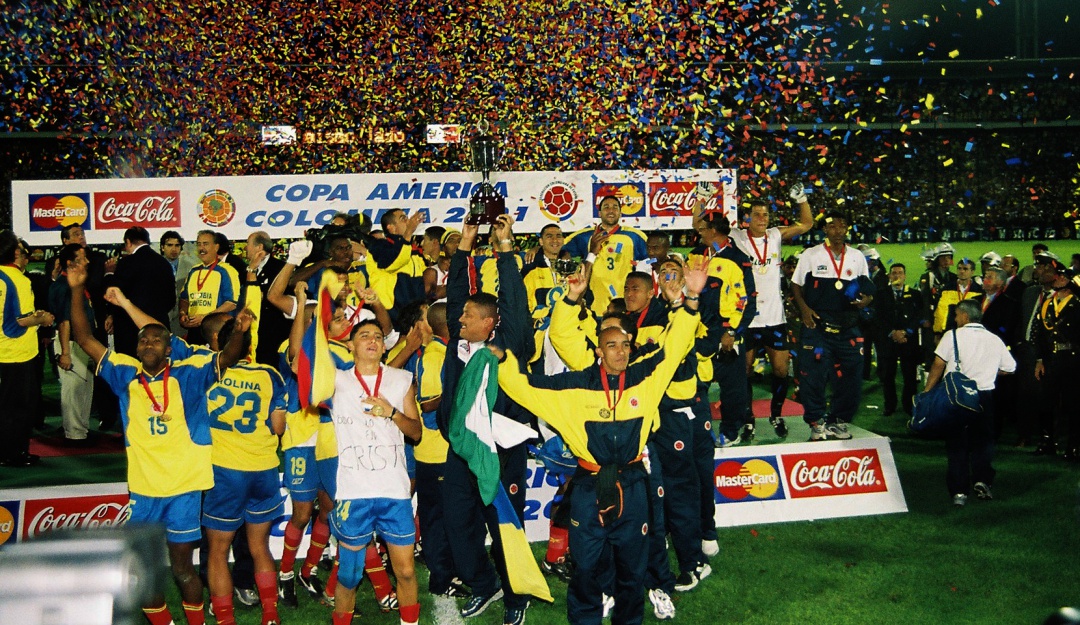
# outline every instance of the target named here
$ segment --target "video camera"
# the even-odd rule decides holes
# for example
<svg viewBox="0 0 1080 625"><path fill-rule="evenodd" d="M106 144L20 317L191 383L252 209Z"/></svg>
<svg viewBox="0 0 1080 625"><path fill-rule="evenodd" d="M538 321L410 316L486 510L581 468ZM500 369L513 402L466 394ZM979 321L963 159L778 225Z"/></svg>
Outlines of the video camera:
<svg viewBox="0 0 1080 625"><path fill-rule="evenodd" d="M309 229L305 233L305 238L313 243L313 256L315 260L321 260L329 257L329 242L340 237L345 237L350 240L362 243L365 237L370 234L372 227L371 219L365 214L349 215L347 223L342 225L332 224L327 224L320 228Z"/></svg>

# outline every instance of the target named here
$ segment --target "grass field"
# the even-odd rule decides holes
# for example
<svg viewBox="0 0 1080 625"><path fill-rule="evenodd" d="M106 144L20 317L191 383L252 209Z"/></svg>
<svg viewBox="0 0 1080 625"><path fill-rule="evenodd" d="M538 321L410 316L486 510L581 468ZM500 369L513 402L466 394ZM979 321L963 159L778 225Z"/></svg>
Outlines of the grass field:
<svg viewBox="0 0 1080 625"><path fill-rule="evenodd" d="M905 432L902 412L887 418L880 415L881 395L877 382L866 383L857 425L890 438L909 510L906 514L720 529L721 553L712 559L713 574L694 591L674 597L680 623L807 624L890 624L953 623L1036 624L1062 605L1080 605L1080 515L1077 508L1080 467L1056 458L1040 458L1013 446L1015 435L1007 429L998 448L993 502L971 500L965 508L954 507L944 484L945 462L944 443L913 438ZM115 457L88 456L49 460L55 471L49 478L69 483L96 470L90 481L123 480L123 463ZM565 585L550 579L555 604L533 606L528 613L529 624L565 624ZM910 284L921 274L920 247L910 245L877 245L884 263L906 262ZM990 249L1029 262L1031 242L955 245L958 257L977 257ZM281 609L285 625L330 623L328 608L301 599L300 609ZM364 623L397 624L397 614L380 614L366 584L359 594ZM25 478L0 468L0 482L6 487L29 486ZM501 604L471 622L486 625L501 622ZM258 625L258 609L236 610L240 625ZM1047 242L1063 258L1080 249L1074 242ZM434 623L431 597L422 592L422 623ZM421 588L426 588L426 571L420 566ZM646 601L646 623L655 621ZM533 546L538 558L543 556L543 545ZM169 604L180 606L174 589Z"/></svg>

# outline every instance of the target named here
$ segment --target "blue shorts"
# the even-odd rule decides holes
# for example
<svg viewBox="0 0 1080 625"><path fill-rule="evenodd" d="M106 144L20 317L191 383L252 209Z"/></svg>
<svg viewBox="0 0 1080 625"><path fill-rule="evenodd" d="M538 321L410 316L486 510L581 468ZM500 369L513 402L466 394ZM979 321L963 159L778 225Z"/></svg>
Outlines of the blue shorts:
<svg viewBox="0 0 1080 625"><path fill-rule="evenodd" d="M330 524L333 535L343 544L349 547L360 548L370 543L376 534L390 544L398 546L408 546L414 544L415 536L412 503L409 499L370 498L339 501L330 515Z"/></svg>
<svg viewBox="0 0 1080 625"><path fill-rule="evenodd" d="M202 522L207 528L222 531L236 531L245 521L252 524L269 523L282 514L284 504L277 468L260 471L243 471L215 466L213 467L215 486L204 494Z"/></svg>
<svg viewBox="0 0 1080 625"><path fill-rule="evenodd" d="M285 485L293 501L302 502L313 502L316 498L318 489L321 488L321 481L315 458L315 449L312 445L307 447L294 447L284 451L285 469Z"/></svg>
<svg viewBox="0 0 1080 625"><path fill-rule="evenodd" d="M152 497L129 493L130 509L128 523L132 525L145 524L164 524L166 528L166 540L171 543L185 543L198 541L202 538L200 518L201 514L202 491L195 491L169 497Z"/></svg>
<svg viewBox="0 0 1080 625"><path fill-rule="evenodd" d="M338 456L332 457L317 461L317 471L322 488L329 496L331 500L336 500L336 481L338 466Z"/></svg>
<svg viewBox="0 0 1080 625"><path fill-rule="evenodd" d="M779 351L785 351L789 349L787 326L783 324L771 326L753 328L748 328L746 332L746 339L749 349L755 353L762 348L767 348Z"/></svg>

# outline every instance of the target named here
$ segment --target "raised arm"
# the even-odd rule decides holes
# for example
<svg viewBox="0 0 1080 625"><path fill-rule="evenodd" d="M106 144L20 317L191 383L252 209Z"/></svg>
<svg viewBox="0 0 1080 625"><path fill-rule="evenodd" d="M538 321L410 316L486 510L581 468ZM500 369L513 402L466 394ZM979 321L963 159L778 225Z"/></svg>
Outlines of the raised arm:
<svg viewBox="0 0 1080 625"><path fill-rule="evenodd" d="M249 309L245 308L236 316L236 327L234 331L218 356L219 370L222 371L236 364L244 356L243 349L243 335L249 331L254 320L255 316Z"/></svg>
<svg viewBox="0 0 1080 625"><path fill-rule="evenodd" d="M80 265L68 267L67 278L71 293L71 306L70 317L72 337L95 363L99 363L107 352L107 347L95 338L81 298L84 297L85 288L87 277L87 267L85 263Z"/></svg>
<svg viewBox="0 0 1080 625"><path fill-rule="evenodd" d="M129 300L119 287L113 286L107 289L105 293L105 300L109 303L124 310L134 323L137 328L140 329L147 325L159 323L156 319L147 314Z"/></svg>
<svg viewBox="0 0 1080 625"><path fill-rule="evenodd" d="M779 228L781 235L783 241L788 241L810 230L813 226L813 217L803 183L799 182L794 185L790 191L789 196L798 207L799 211L798 222L793 225Z"/></svg>
<svg viewBox="0 0 1080 625"><path fill-rule="evenodd" d="M530 330L528 306L524 283L513 252L512 218L508 215L500 215L491 229L499 255L496 262L499 276L499 324L496 330L496 340L500 345L513 351L528 362L531 355L533 344Z"/></svg>

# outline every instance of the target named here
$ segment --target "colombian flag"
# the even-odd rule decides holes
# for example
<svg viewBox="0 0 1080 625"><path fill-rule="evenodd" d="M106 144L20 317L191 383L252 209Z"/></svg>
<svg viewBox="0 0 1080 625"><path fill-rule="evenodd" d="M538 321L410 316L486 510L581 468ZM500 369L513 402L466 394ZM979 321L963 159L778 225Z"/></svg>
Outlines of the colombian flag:
<svg viewBox="0 0 1080 625"><path fill-rule="evenodd" d="M498 530L510 584L514 593L533 596L548 603L553 601L548 585L530 549L522 523L511 503L500 479L495 427L493 427L493 409L498 390L497 359L489 350L482 348L472 355L459 379L449 423L449 441L455 452L465 460L476 477L483 502L496 508L499 526Z"/></svg>
<svg viewBox="0 0 1080 625"><path fill-rule="evenodd" d="M306 408L310 405L318 405L330 399L333 395L336 369L330 352L327 334L334 307L334 292L339 291L342 285L334 272L323 270L319 285L314 316L304 335L298 355L298 364L297 377L299 389L299 398L301 407ZM303 314L301 310L296 314Z"/></svg>

